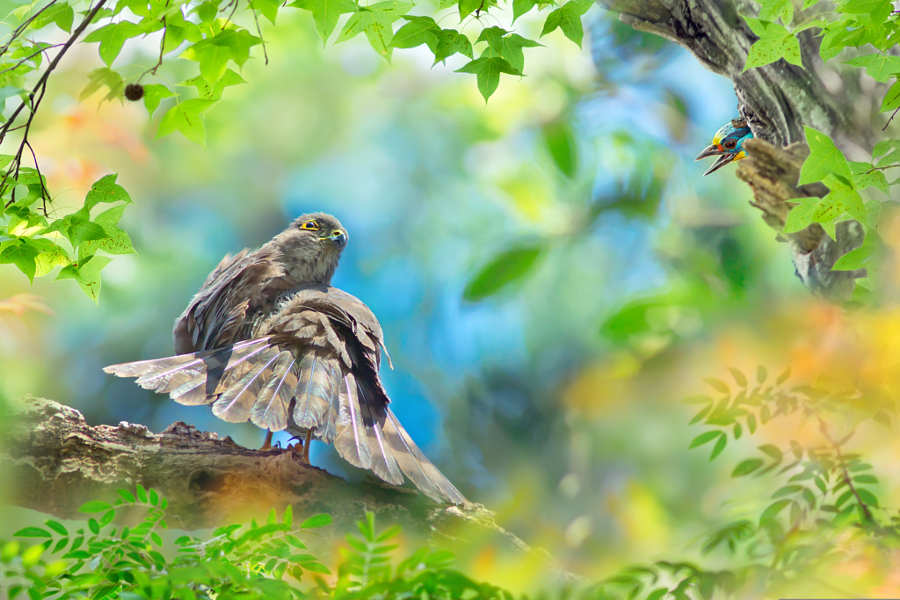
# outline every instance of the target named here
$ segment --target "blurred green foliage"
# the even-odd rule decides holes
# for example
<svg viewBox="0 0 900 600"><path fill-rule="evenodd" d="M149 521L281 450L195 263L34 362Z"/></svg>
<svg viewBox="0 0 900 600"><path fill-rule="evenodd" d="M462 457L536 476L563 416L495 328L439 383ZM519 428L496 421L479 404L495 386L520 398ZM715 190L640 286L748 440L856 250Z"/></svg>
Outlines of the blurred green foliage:
<svg viewBox="0 0 900 600"><path fill-rule="evenodd" d="M192 5L187 21L208 25L183 56L126 26L107 30L59 65L32 133L42 181L23 163L16 202L28 200L27 228L38 245L44 199L54 220L73 216L57 238L67 256L41 250L34 259L64 267L83 253L107 259L103 244L141 250L110 263L103 271L103 301L97 309L73 286L33 283L11 267L0 270L0 395L41 394L82 409L91 423L143 422L156 430L182 419L254 447L259 431L218 422L201 409L179 407L101 375L104 364L171 354L170 324L222 255L262 243L302 211L323 209L340 217L352 235L335 283L362 298L381 319L396 371L383 374L398 416L466 496L496 509L499 523L597 584L590 597L732 595L891 594L892 538L869 525L858 507L867 506L882 531L891 530L898 498L893 473L898 438L882 424L896 419L869 384L874 373L892 373L897 315L864 309L843 321L807 297L771 232L747 205L751 194L726 171L703 181L691 157L735 111L731 85L702 70L685 52L604 15L585 19L593 65L571 44L528 45L557 20L564 36L576 37L575 20L561 11L538 20L530 2L492 5L481 30L473 1L443 10L471 14L461 29L388 3L327 17L329 3L293 3L307 13L254 0L251 11L242 4L229 25L210 3ZM752 389L717 389L705 414L700 452L687 450L698 434L679 398L696 393L703 377L733 378L727 367L740 368L748 387L760 363L791 366L801 386L842 375L847 381L830 391L835 406L864 406L872 413L849 424L845 462L819 453L814 398L792 387L748 410ZM524 558L504 559L476 540L456 551L465 579L536 595L547 574ZM877 176L898 160L894 141L876 145L871 168L847 160L852 178L827 161L856 190L885 187ZM77 216L91 187L110 178L130 192L114 206L88 209L92 228ZM447 565L437 558L432 571L376 573L369 586L463 582L434 575ZM871 463L859 487L877 498L845 496L839 467ZM871 13L853 13L840 3L837 31L872 30ZM490 87L527 55L529 76L497 87L487 107L480 93ZM81 21L62 7L32 22L68 32ZM889 214L877 217L882 250L890 251L895 232ZM116 18L106 14L97 28L149 18L124 7ZM762 424L762 406L782 401L794 412ZM329 449L313 447L313 462L334 471L342 468ZM319 35L342 27L352 39L325 50ZM113 103L135 82L143 86L143 102ZM391 48L412 48L394 54L379 32L393 18ZM841 262L848 269L868 262L868 249ZM270 585L269 557L252 577ZM794 472L777 473L796 459L792 439L803 452ZM453 69L476 70L478 89ZM362 583L347 566L348 593ZM807 489L827 526L813 519ZM809 468L818 469L810 479L786 481ZM820 552L825 542L841 543L836 553ZM13 111L22 93L3 96ZM210 570L204 577L231 577L234 572Z"/></svg>

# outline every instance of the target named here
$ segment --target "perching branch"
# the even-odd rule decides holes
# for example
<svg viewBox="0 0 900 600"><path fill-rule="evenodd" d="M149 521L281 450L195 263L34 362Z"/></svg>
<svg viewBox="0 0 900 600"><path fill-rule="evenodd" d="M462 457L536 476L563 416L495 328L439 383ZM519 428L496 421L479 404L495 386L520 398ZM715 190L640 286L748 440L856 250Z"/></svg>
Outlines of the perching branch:
<svg viewBox="0 0 900 600"><path fill-rule="evenodd" d="M76 509L89 500L114 500L118 489L134 490L137 484L158 490L169 500L169 512L180 518L169 526L191 530L264 518L272 507L281 512L290 503L296 515L331 514L335 523L333 536L352 530L367 508L403 526L405 532L424 537L490 539L498 548L528 553L533 552L525 543L496 525L492 513L477 503L458 507L438 505L412 489L371 482L349 483L316 467L299 462L297 453L287 448L268 451L252 450L180 422L155 435L144 426L122 422L117 426L89 426L80 412L49 400L29 397L7 407L0 420L5 430L2 436L0 501L66 518L81 518Z"/></svg>

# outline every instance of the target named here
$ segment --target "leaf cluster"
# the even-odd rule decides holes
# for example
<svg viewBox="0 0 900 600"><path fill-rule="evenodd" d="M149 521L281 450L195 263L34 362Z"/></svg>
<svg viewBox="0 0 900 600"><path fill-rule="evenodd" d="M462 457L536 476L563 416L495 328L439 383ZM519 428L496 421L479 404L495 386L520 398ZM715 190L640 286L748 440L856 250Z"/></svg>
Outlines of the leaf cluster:
<svg viewBox="0 0 900 600"><path fill-rule="evenodd" d="M0 264L13 264L32 281L36 277L46 276L60 266L56 279L74 279L88 297L97 302L100 290L100 272L112 259L108 256L135 253L130 237L118 224L127 205L132 203L130 196L116 181L116 174L107 175L96 181L86 195L82 207L75 211L60 216L60 211L50 211L46 206L54 204L47 189L45 177L33 168L11 166L18 161L11 155L0 155L0 162L7 167L0 173L3 183L0 183ZM100 211L100 204L113 204L111 208Z"/></svg>

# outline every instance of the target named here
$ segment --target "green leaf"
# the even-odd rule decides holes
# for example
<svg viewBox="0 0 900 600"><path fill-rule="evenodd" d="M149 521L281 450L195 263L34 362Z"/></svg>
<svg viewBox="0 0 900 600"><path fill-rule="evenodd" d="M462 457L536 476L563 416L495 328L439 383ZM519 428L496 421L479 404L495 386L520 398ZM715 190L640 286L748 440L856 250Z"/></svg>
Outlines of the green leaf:
<svg viewBox="0 0 900 600"><path fill-rule="evenodd" d="M870 506L878 507L879 503L877 497L870 491L864 488L858 488L857 493L862 502Z"/></svg>
<svg viewBox="0 0 900 600"><path fill-rule="evenodd" d="M703 380L717 391L724 394L730 394L730 389L726 384L720 380L713 378L706 378Z"/></svg>
<svg viewBox="0 0 900 600"><path fill-rule="evenodd" d="M318 528L330 525L332 523L332 519L331 515L322 513L312 516L304 520L300 525L300 529L307 529Z"/></svg>
<svg viewBox="0 0 900 600"><path fill-rule="evenodd" d="M869 15L875 25L881 26L890 14L892 9L891 0L850 0L836 9L841 12L849 14L865 14Z"/></svg>
<svg viewBox="0 0 900 600"><path fill-rule="evenodd" d="M886 112L895 110L900 108L900 80L893 82L893 84L886 93L879 112Z"/></svg>
<svg viewBox="0 0 900 600"><path fill-rule="evenodd" d="M740 477L751 473L763 465L763 461L759 459L749 459L742 462L736 467L732 473L732 477Z"/></svg>
<svg viewBox="0 0 900 600"><path fill-rule="evenodd" d="M14 243L4 248L0 254L0 264L13 264L33 282L36 270L36 265L35 260L39 252L26 238L21 238Z"/></svg>
<svg viewBox="0 0 900 600"><path fill-rule="evenodd" d="M758 447L760 450L774 459L779 462L783 459L783 454L781 450L776 446L771 444L766 444Z"/></svg>
<svg viewBox="0 0 900 600"><path fill-rule="evenodd" d="M44 529L36 527L28 527L21 529L13 534L14 537L38 537L53 538L52 534L48 531Z"/></svg>
<svg viewBox="0 0 900 600"><path fill-rule="evenodd" d="M109 101L117 98L122 99L124 92L124 82L121 75L109 68L105 67L94 70L88 74L89 82L83 89L79 95L79 102L84 101L102 87L106 86L109 90L108 94L100 102Z"/></svg>
<svg viewBox="0 0 900 600"><path fill-rule="evenodd" d="M850 161L849 164L853 175L854 189L861 190L870 187L874 187L886 195L889 195L889 185L883 172L879 170L875 170L873 163ZM875 224L869 222L870 227Z"/></svg>
<svg viewBox="0 0 900 600"><path fill-rule="evenodd" d="M54 4L46 9L39 15L35 19L32 23L33 29L39 29L51 23L55 23L58 27L67 33L70 33L74 20L74 10L67 2Z"/></svg>
<svg viewBox="0 0 900 600"><path fill-rule="evenodd" d="M876 53L857 57L845 63L857 67L865 67L867 74L880 83L886 83L888 79L896 74L900 73L900 57Z"/></svg>
<svg viewBox="0 0 900 600"><path fill-rule="evenodd" d="M56 279L75 279L79 286L89 298L97 302L99 295L101 285L100 276L100 272L111 260L110 258L101 256L94 255L69 265L62 269Z"/></svg>
<svg viewBox="0 0 900 600"><path fill-rule="evenodd" d="M205 147L205 126L201 113L211 107L216 101L199 99L191 99L171 107L162 118L157 134L157 139L170 134L177 130L181 132L186 138L200 145Z"/></svg>
<svg viewBox="0 0 900 600"><path fill-rule="evenodd" d="M225 88L231 86L239 85L247 83L240 75L231 69L227 69L223 75L214 86L211 86L204 77L198 76L184 81L177 85L188 87L195 87L198 93L198 99L218 101L221 97Z"/></svg>
<svg viewBox="0 0 900 600"><path fill-rule="evenodd" d="M463 298L468 301L473 302L481 300L495 294L525 276L536 266L538 259L544 251L543 247L539 245L522 245L507 250L497 255L470 280L463 293Z"/></svg>
<svg viewBox="0 0 900 600"><path fill-rule="evenodd" d="M259 11L274 25L276 23L276 19L278 8L284 3L279 0L250 0L250 7Z"/></svg>
<svg viewBox="0 0 900 600"><path fill-rule="evenodd" d="M66 528L60 523L54 520L50 519L50 520L45 521L45 525L61 536L68 536L68 532Z"/></svg>
<svg viewBox="0 0 900 600"><path fill-rule="evenodd" d="M695 437L691 442L689 446L689 450L695 448L705 444L718 437L724 435L721 431L709 431Z"/></svg>
<svg viewBox="0 0 900 600"><path fill-rule="evenodd" d="M773 521L777 516L792 500L787 499L783 499L775 502L765 509L760 519L760 525Z"/></svg>
<svg viewBox="0 0 900 600"><path fill-rule="evenodd" d="M412 48L426 43L431 47L436 46L438 39L436 33L441 31L439 27L432 18L428 17L412 16L403 16L409 22L400 28L394 35L391 44L395 48Z"/></svg>
<svg viewBox="0 0 900 600"><path fill-rule="evenodd" d="M474 58L473 48L469 38L453 29L442 29L437 35L438 40L434 50L435 58L433 65L443 61L451 55L458 53L468 57L470 59Z"/></svg>
<svg viewBox="0 0 900 600"><path fill-rule="evenodd" d="M832 140L825 134L812 128L805 126L806 137L811 151L810 155L802 165L799 181L800 185L821 181L825 179L828 174L833 174L841 176L852 181L852 173L848 162L841 151L837 148Z"/></svg>
<svg viewBox="0 0 900 600"><path fill-rule="evenodd" d="M875 257L882 246L881 240L875 231L870 231L863 240L863 244L860 247L850 251L839 257L832 268L833 271L850 271L864 268L868 266Z"/></svg>
<svg viewBox="0 0 900 600"><path fill-rule="evenodd" d="M127 191L121 186L116 183L117 178L117 174L110 174L101 178L93 184L91 189L87 194L85 200L85 206L89 212L95 206L100 203L113 203L118 202L133 203Z"/></svg>
<svg viewBox="0 0 900 600"><path fill-rule="evenodd" d="M524 68L524 57L523 48L543 46L539 43L522 37L514 33L509 34L499 27L492 27L483 30L476 43L485 40L488 44L488 50L481 56L498 56L505 59L520 75Z"/></svg>
<svg viewBox="0 0 900 600"><path fill-rule="evenodd" d="M536 2L535 0L513 0L513 24L521 16L525 14L531 10L535 6Z"/></svg>
<svg viewBox="0 0 900 600"><path fill-rule="evenodd" d="M348 13L353 13L357 11L359 7L357 3L351 0L296 0L288 6L290 6L312 11L316 29L324 44L331 35L337 24L338 19L341 14Z"/></svg>
<svg viewBox="0 0 900 600"><path fill-rule="evenodd" d="M146 33L144 29L138 25L126 20L110 23L90 33L83 41L87 43L100 42L99 52L101 59L110 67L119 54L126 40Z"/></svg>
<svg viewBox="0 0 900 600"><path fill-rule="evenodd" d="M188 48L179 57L199 62L200 73L212 87L225 75L228 61L232 60L239 66L244 64L249 58L250 48L263 42L260 38L252 35L245 29L227 29Z"/></svg>
<svg viewBox="0 0 900 600"><path fill-rule="evenodd" d="M391 61L393 33L392 23L398 20L414 7L414 4L395 0L380 2L366 7L362 7L349 18L337 41L338 43L348 40L363 32L374 49L387 60Z"/></svg>
<svg viewBox="0 0 900 600"><path fill-rule="evenodd" d="M94 513L105 512L112 508L112 505L106 502L98 501L89 501L81 506L77 511L84 513Z"/></svg>
<svg viewBox="0 0 900 600"><path fill-rule="evenodd" d="M759 19L767 21L774 21L780 17L785 26L789 25L793 19L794 10L792 0L760 0L761 7L758 15Z"/></svg>
<svg viewBox="0 0 900 600"><path fill-rule="evenodd" d="M710 461L714 460L724 449L727 443L727 436L723 432L713 449L710 457Z"/></svg>
<svg viewBox="0 0 900 600"><path fill-rule="evenodd" d="M149 84L144 86L144 94L143 98L145 106L151 118L153 117L153 114L158 107L162 99L174 96L175 94L167 86L159 84Z"/></svg>
<svg viewBox="0 0 900 600"><path fill-rule="evenodd" d="M736 381L740 387L747 387L747 380L743 373L739 369L729 367L729 370Z"/></svg>
<svg viewBox="0 0 900 600"><path fill-rule="evenodd" d="M496 91L499 84L500 74L503 73L514 75L521 75L521 73L515 70L506 60L499 57L489 57L483 56L468 63L455 72L471 73L476 75L478 88L487 103L488 98Z"/></svg>
<svg viewBox="0 0 900 600"><path fill-rule="evenodd" d="M460 19L460 23L470 14L480 9L485 4L485 0L458 0L458 6Z"/></svg>
<svg viewBox="0 0 900 600"><path fill-rule="evenodd" d="M594 3L590 0L569 0L568 2L550 13L545 22L542 30L541 37L553 31L559 27L566 37L577 44L581 48L583 36L583 27L581 18L590 8Z"/></svg>
<svg viewBox="0 0 900 600"><path fill-rule="evenodd" d="M799 40L782 25L768 21L745 16L744 18L754 33L760 37L751 47L743 70L746 71L752 68L763 66L777 61L782 58L793 65L802 66Z"/></svg>
<svg viewBox="0 0 900 600"><path fill-rule="evenodd" d="M35 276L40 277L49 273L55 268L59 266L64 266L71 262L71 258L65 249L46 238L32 240L35 246L41 253L35 258L36 269Z"/></svg>

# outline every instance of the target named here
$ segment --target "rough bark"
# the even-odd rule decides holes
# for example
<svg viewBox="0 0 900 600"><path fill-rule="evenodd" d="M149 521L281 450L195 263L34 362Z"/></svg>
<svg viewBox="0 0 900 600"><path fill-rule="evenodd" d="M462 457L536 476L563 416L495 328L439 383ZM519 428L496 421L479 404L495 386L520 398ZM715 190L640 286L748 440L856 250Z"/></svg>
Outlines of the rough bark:
<svg viewBox="0 0 900 600"><path fill-rule="evenodd" d="M847 146L871 147L871 113L878 108L866 100L854 103L861 95L848 92L859 88L858 74L848 75L824 67L817 55L817 41L809 29L801 35L801 49L805 68L794 66L783 60L761 67L743 71L750 47L757 38L740 15L756 15L758 4L743 0L598 0L601 5L619 14L620 20L638 30L655 34L677 43L691 52L704 67L733 81L741 115L746 118L758 142L747 145L750 160L742 161L739 177L750 184L754 191L753 205L762 210L764 219L779 232L783 226L785 216L791 205L784 203L790 198L825 195L828 188L796 189L797 173L809 149L796 145L782 153L778 148L804 141L804 125L826 132ZM804 232L779 238L791 244L791 255L798 274L805 285L815 294L838 300L845 300L853 289L853 278L865 276L865 271L833 272L830 267L846 251L860 246L864 235L863 228L854 222L839 224L837 231L838 240L832 240L819 225L814 225Z"/></svg>
<svg viewBox="0 0 900 600"><path fill-rule="evenodd" d="M465 540L475 538L504 550L524 553L537 552L551 562L546 554L530 549L524 542L495 524L493 514L481 505L439 506L414 490L369 482L350 483L301 461L290 448L267 451L251 450L178 421L157 435L144 426L123 422L116 426L89 426L80 412L46 399L28 397L6 407L1 416L4 425L0 498L1 503L21 506L64 518L83 518L77 508L89 500L115 500L117 489L135 490L137 484L156 489L168 499L169 527L190 530L264 518L272 508L280 512L290 503L297 518L328 512L335 519L327 538L343 537L367 509L376 512L382 523L401 524L407 534L430 539Z"/></svg>

